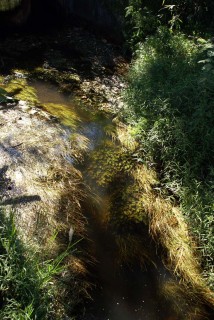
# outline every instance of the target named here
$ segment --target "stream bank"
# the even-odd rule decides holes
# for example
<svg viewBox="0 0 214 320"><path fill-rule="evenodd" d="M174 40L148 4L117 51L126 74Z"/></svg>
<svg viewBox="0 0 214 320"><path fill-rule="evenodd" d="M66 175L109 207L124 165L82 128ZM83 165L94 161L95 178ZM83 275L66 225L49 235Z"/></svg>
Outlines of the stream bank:
<svg viewBox="0 0 214 320"><path fill-rule="evenodd" d="M61 248L69 241L69 232L74 228L74 240L84 238L82 244L78 246L82 251L78 257L71 257L69 264L71 276L65 279L75 289L76 283L80 284L79 300L90 294L94 299L94 304L84 300L77 308L76 319L147 319L151 320L174 319L202 319L206 313L205 303L196 300L201 295L191 291L193 280L190 286L179 283L179 275L186 276L178 273L177 277L167 270L161 260L170 268L169 243L174 241L175 249L182 253L178 258L189 257L200 282L200 270L192 255L189 243L181 252L182 238L189 239L188 230L179 215L178 210L156 193L155 188L158 184L156 174L143 165L137 164L134 158L137 144L128 132L128 128L117 120L111 121L122 107L120 93L125 84L120 76L128 67L118 48L105 41L79 29L73 29L57 36L51 35L47 37L38 36L14 37L3 42L2 51L3 80L5 88L18 100L26 100L37 107L28 106L25 102L12 105L2 106L2 148L4 163L9 163L13 176L2 169L2 175L5 181L6 196L2 204L13 205L20 206L20 214L26 210L28 196L33 205L29 211L35 212L35 201L44 199L39 190L42 182L47 200L44 205L46 219L43 223L43 228L39 226L41 243L57 229ZM25 214L19 229L28 230L30 225ZM48 218L54 215L53 227L47 236L44 231L52 224ZM158 250L148 231L152 231L157 243L162 244ZM75 299L78 294L75 290L75 294L67 293L66 299ZM29 181L29 189L22 189L20 184ZM27 169L23 164L23 154L27 156ZM179 272L177 256L172 259ZM37 233L29 234L29 238L37 239ZM177 228L180 235L176 240L174 232ZM39 215L43 212L39 206L36 211ZM12 163L5 155L12 157ZM14 182L10 187L9 178ZM70 318L73 310L68 311ZM89 290L90 280L93 284ZM22 176L25 168L26 175ZM181 271L185 272L185 265ZM15 166L14 172L11 165ZM165 238L160 236L166 234Z"/></svg>

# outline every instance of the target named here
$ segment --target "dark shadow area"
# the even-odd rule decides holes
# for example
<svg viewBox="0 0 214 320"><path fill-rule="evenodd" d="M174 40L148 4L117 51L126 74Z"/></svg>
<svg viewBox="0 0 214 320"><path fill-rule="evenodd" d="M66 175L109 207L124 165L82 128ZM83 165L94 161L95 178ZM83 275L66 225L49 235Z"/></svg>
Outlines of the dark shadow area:
<svg viewBox="0 0 214 320"><path fill-rule="evenodd" d="M109 319L116 320L120 319L129 320L145 319L152 320L164 320L172 318L178 320L184 319L173 310L173 305L171 301L167 301L160 292L161 285L166 281L175 280L174 276L165 268L161 261L162 251L156 245L149 234L148 227L142 223L126 222L121 222L120 229L110 222L108 225L103 225L100 220L102 214L102 209L106 205L101 201L98 206L93 200L93 194L92 198L82 204L83 210L88 220L88 236L91 242L81 242L82 249L94 258L94 263L89 263L87 267L89 274L89 278L93 285L91 292L92 301L87 301L82 305L77 306L76 314L78 320L92 320ZM141 255L144 256L144 265L141 264L142 260L140 256L126 257L127 261L120 262L121 249L118 245L117 239L121 237L125 239L132 239L132 235L134 238L138 237L139 242L138 244L141 248ZM125 245L129 246L128 241ZM187 311L183 310L184 315Z"/></svg>
<svg viewBox="0 0 214 320"><path fill-rule="evenodd" d="M29 195L23 195L23 196L11 198L12 199L7 199L1 202L0 203L1 206L11 205L24 204L31 202L40 201L41 201L41 197L37 195L27 196Z"/></svg>
<svg viewBox="0 0 214 320"><path fill-rule="evenodd" d="M41 197L37 195L27 195L15 196L16 191L16 187L9 177L6 175L8 168L7 164L0 169L0 196L6 197L6 200L4 197L4 200L0 200L0 206L14 205L25 204L30 202L41 201Z"/></svg>
<svg viewBox="0 0 214 320"><path fill-rule="evenodd" d="M13 158L20 159L22 158L22 152L21 152L14 146L9 146L5 147L5 144L4 146L1 142L0 145L0 149L1 149L11 157Z"/></svg>
<svg viewBox="0 0 214 320"><path fill-rule="evenodd" d="M25 31L17 33L13 33L0 40L0 63L1 73L6 75L10 74L13 69L25 70L29 73L29 77L49 80L57 84L67 84L72 83L72 73L78 74L81 80L85 79L92 80L97 77L102 77L114 74L117 67L118 60L124 60L122 50L118 47L108 43L101 37L93 34L81 28L54 27L41 33Z"/></svg>
<svg viewBox="0 0 214 320"><path fill-rule="evenodd" d="M6 175L7 169L8 171L8 166L6 165L4 166L0 169L0 196L4 195L13 188L13 184L11 180L12 179L9 179Z"/></svg>

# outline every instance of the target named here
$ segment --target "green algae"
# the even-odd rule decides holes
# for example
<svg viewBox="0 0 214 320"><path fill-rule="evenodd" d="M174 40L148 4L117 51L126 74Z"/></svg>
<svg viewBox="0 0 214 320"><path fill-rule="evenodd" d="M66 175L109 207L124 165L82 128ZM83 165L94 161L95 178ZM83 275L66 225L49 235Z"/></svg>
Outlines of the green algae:
<svg viewBox="0 0 214 320"><path fill-rule="evenodd" d="M88 173L96 182L100 186L109 190L112 200L111 211L111 215L116 224L120 223L120 221L126 221L128 220L136 223L141 222L146 222L146 216L143 203L144 195L141 187L132 177L132 171L134 167L134 162L129 152L124 150L121 146L116 146L114 142L110 140L106 140L99 149L92 152L89 166ZM112 129L110 125L107 129Z"/></svg>
<svg viewBox="0 0 214 320"><path fill-rule="evenodd" d="M141 222L147 223L147 216L145 212L144 205L144 195L140 187L140 186L135 183L133 183L124 188L121 193L120 207L118 209L118 206L113 206L112 209L116 214L120 216L122 220L127 219L136 223ZM119 194L119 189L118 192Z"/></svg>
<svg viewBox="0 0 214 320"><path fill-rule="evenodd" d="M75 129L80 121L80 120L75 111L70 108L69 109L67 105L62 104L48 103L44 103L46 104L42 104L41 107L43 109L55 117L58 118L61 123L66 126L72 129Z"/></svg>
<svg viewBox="0 0 214 320"><path fill-rule="evenodd" d="M131 170L133 165L129 160L129 154L124 153L120 146L115 146L114 142L110 140L107 140L102 143L102 145L99 149L92 152L90 162L89 171L91 176L96 182L100 186L106 187L114 180L117 175L123 172L127 172Z"/></svg>
<svg viewBox="0 0 214 320"><path fill-rule="evenodd" d="M36 91L33 87L28 85L27 80L22 78L20 79L15 79L12 79L6 82L4 82L3 87L13 98L17 100L21 100L26 101L32 105L36 105L39 101L37 96ZM4 81L4 77L3 79L0 79L0 81L3 80L2 82Z"/></svg>

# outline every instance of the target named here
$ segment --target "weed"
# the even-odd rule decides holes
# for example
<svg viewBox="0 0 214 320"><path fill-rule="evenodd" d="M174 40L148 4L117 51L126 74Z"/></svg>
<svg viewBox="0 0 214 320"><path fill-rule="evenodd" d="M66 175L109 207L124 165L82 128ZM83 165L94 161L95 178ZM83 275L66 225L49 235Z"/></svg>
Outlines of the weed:
<svg viewBox="0 0 214 320"><path fill-rule="evenodd" d="M29 319L47 319L53 312L55 305L55 298L57 293L56 278L63 270L62 263L70 251L70 248L53 260L42 260L41 256L35 248L31 246L24 245L19 235L14 223L14 220L12 212L7 218L1 209L1 221L2 223L0 231L0 278L1 314L0 319L16 319L20 320Z"/></svg>

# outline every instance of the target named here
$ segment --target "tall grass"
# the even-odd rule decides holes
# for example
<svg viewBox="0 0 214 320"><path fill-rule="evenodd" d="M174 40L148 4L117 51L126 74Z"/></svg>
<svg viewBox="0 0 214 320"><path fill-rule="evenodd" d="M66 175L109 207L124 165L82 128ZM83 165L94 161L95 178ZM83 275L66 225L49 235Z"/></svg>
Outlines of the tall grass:
<svg viewBox="0 0 214 320"><path fill-rule="evenodd" d="M214 287L214 276L212 268L213 263L214 243L213 212L214 164L214 47L212 43L203 39L189 38L180 33L174 33L163 27L158 29L157 34L147 39L138 51L129 76L129 86L124 95L126 105L124 114L128 122L134 125L133 133L140 142L140 147L138 153L139 158L145 157L148 163L158 170L161 183L161 190L175 201L179 201L182 209L190 223L191 229L198 243L198 248L203 258L203 265L206 275L209 279L210 285Z"/></svg>
<svg viewBox="0 0 214 320"><path fill-rule="evenodd" d="M0 211L0 218L1 222L0 233L0 319L5 320L50 319L52 318L57 319L55 315L56 301L56 275L59 275L62 271L62 261L68 253L66 252L61 255L54 260L42 261L40 254L31 247L23 244L19 237L12 214L8 217L4 217L4 212Z"/></svg>

